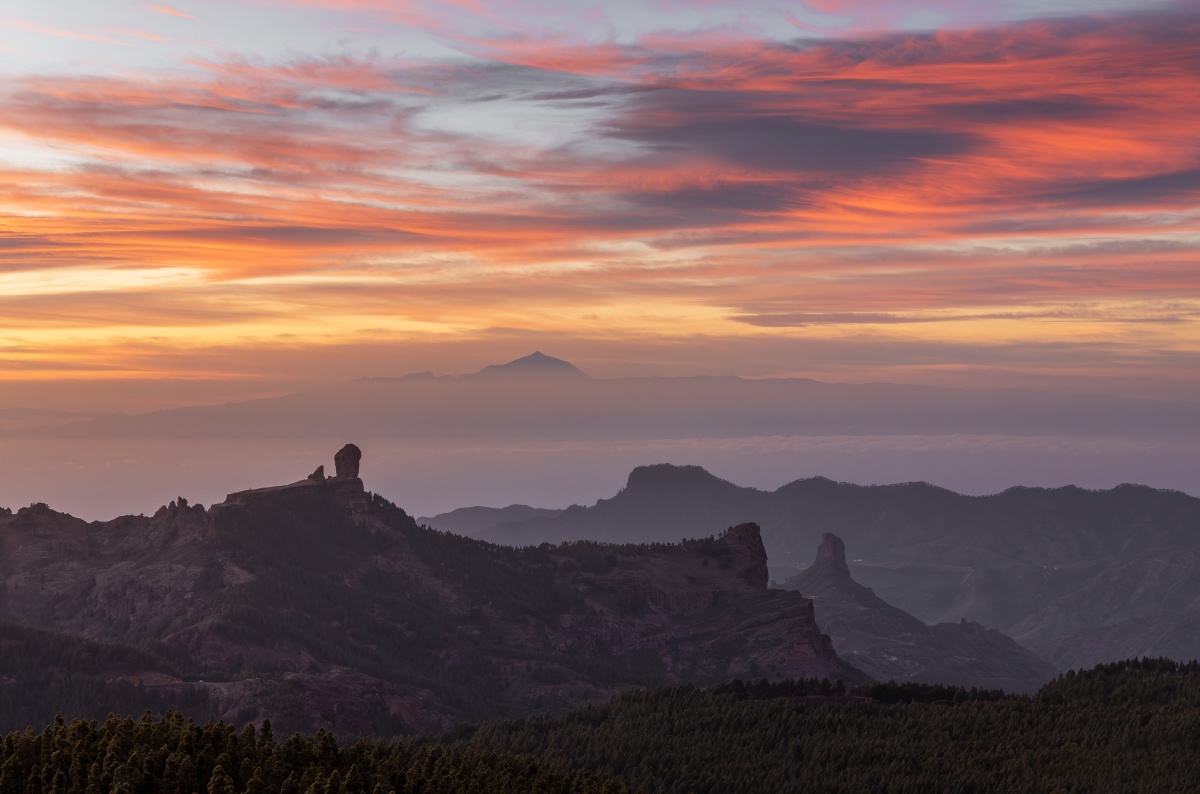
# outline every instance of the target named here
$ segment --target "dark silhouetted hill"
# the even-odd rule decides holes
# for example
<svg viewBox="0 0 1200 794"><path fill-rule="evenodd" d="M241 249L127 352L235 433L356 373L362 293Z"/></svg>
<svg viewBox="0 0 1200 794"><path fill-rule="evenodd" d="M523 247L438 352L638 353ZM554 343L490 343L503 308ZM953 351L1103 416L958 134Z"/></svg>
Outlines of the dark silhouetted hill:
<svg viewBox="0 0 1200 794"><path fill-rule="evenodd" d="M365 489L356 475L325 478L319 472L291 484L236 493L208 509L180 498L153 514L90 524L37 504L0 519L0 560L6 585L0 605L0 619L70 637L137 648L145 668L122 671L129 678L161 673L169 660L177 680L155 679L167 703L177 693L201 690L222 718L241 722L269 716L283 730L322 728L355 735L437 730L459 720L515 716L605 697L627 686L682 682L707 683L750 674L775 678L817 676L857 683L866 677L840 660L815 623L811 602L796 593L767 590L766 554L757 525L745 523L685 544L614 545L585 542L517 550L421 527L401 509Z"/></svg>

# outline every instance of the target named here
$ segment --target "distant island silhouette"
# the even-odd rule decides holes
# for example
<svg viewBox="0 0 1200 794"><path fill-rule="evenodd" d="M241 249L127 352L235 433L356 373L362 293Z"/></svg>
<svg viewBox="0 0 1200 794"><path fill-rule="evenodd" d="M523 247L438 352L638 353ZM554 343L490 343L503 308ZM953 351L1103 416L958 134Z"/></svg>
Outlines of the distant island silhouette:
<svg viewBox="0 0 1200 794"><path fill-rule="evenodd" d="M569 362L564 360L545 355L538 350L531 354L503 364L490 365L469 377L525 376L529 375L546 376L564 376L578 378L589 378L587 374Z"/></svg>

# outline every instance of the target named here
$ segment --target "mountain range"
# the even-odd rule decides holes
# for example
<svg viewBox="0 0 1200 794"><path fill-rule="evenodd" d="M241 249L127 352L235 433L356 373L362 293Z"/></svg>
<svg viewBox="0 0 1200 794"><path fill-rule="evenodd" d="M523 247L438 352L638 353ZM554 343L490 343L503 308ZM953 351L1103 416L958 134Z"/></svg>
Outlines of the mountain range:
<svg viewBox="0 0 1200 794"><path fill-rule="evenodd" d="M698 467L662 464L635 468L621 491L588 507L576 505L552 514L541 513L513 521L499 512L490 527L478 509L472 511L472 535L496 543L525 545L585 538L606 542L667 542L688 535L711 533L740 520L758 523L777 579L798 573L826 532L837 534L854 552L848 566L856 580L873 589L883 600L928 624L969 621L1006 633L1060 670L1144 655L1188 659L1200 657L1200 499L1178 492L1126 484L1109 490L1015 487L990 496L965 496L924 483L864 487L817 477L794 481L772 492L737 486ZM435 527L464 527L464 514L457 511L421 520Z"/></svg>
<svg viewBox="0 0 1200 794"><path fill-rule="evenodd" d="M154 513L89 523L37 503L0 517L0 658L13 660L0 681L0 718L15 728L14 720L49 721L57 708L91 717L119 697L127 706L176 707L241 723L269 716L280 730L327 728L340 734L388 734L438 730L463 720L516 716L603 698L628 686L682 683L707 684L735 677L826 678L852 686L869 678L839 658L815 622L812 601L795 592L768 589L767 555L757 526L743 521L714 535L672 544L600 544L587 541L518 550L422 527L400 508L363 488L356 448L346 447L335 459L337 475L325 478L323 467L291 484L234 493L208 509L179 498Z"/></svg>

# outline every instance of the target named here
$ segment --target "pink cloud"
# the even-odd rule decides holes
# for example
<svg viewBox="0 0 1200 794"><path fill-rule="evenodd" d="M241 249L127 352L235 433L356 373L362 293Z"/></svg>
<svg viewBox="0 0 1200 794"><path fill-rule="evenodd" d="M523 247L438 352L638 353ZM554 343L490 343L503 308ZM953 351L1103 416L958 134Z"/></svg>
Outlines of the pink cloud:
<svg viewBox="0 0 1200 794"><path fill-rule="evenodd" d="M196 18L192 15L184 12L164 3L160 4L148 4L143 6L148 10L163 14L191 20Z"/></svg>

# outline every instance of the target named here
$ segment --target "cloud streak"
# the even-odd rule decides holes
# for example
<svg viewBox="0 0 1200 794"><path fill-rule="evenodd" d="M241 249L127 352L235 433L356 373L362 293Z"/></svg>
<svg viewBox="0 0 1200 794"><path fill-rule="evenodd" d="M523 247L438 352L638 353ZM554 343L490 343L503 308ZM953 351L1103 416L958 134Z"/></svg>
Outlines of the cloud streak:
<svg viewBox="0 0 1200 794"><path fill-rule="evenodd" d="M167 4L163 3L161 4L148 4L144 7L148 10L158 13L185 19L193 20L196 18L192 15L177 9Z"/></svg>
<svg viewBox="0 0 1200 794"><path fill-rule="evenodd" d="M41 35L77 41L106 44L121 46L129 46L128 42L123 42L110 37L76 30L69 30L40 24L12 18L0 18L0 26L18 29L24 31Z"/></svg>

